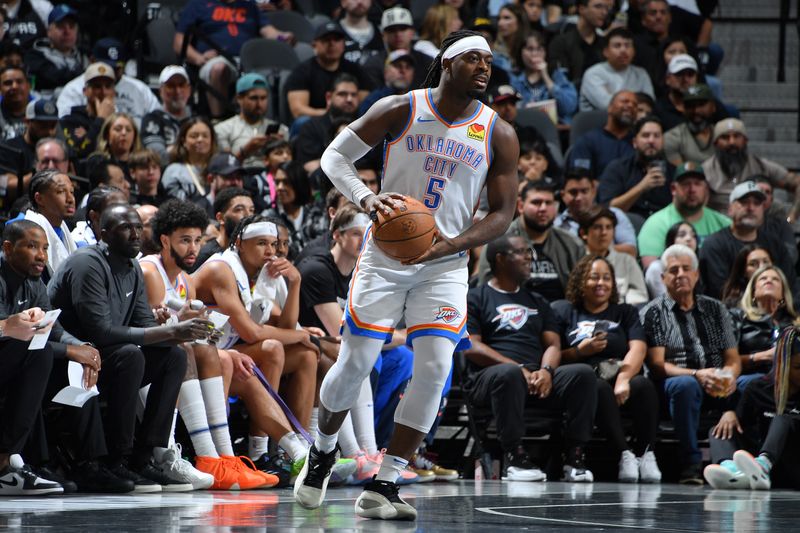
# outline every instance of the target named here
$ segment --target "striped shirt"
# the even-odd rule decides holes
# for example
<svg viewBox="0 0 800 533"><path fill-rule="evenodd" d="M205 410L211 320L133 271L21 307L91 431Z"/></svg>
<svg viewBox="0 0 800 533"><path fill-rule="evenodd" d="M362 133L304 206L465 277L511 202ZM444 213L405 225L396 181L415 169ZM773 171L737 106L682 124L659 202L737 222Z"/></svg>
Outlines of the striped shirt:
<svg viewBox="0 0 800 533"><path fill-rule="evenodd" d="M695 369L722 367L724 363L724 350L737 347L732 319L728 311L720 301L704 296L695 296L695 305L690 311L683 311L669 295L665 294L652 301L640 311L640 318L644 327L649 347L665 347L665 361L679 367Z"/></svg>

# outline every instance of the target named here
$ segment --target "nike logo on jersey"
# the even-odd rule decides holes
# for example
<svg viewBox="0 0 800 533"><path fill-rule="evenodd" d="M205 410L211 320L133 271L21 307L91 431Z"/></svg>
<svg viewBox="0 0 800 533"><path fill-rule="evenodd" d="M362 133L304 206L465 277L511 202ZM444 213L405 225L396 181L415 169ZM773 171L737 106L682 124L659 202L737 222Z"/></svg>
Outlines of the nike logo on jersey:
<svg viewBox="0 0 800 533"><path fill-rule="evenodd" d="M417 117L417 122L424 123L429 122L433 122L436 120L434 119L425 119L421 117Z"/></svg>
<svg viewBox="0 0 800 533"><path fill-rule="evenodd" d="M26 303L27 302L27 298L26 300L20 300L16 303L19 305L22 305Z"/></svg>
<svg viewBox="0 0 800 533"><path fill-rule="evenodd" d="M130 297L130 295L134 292L132 291L126 293L126 298L129 297Z"/></svg>

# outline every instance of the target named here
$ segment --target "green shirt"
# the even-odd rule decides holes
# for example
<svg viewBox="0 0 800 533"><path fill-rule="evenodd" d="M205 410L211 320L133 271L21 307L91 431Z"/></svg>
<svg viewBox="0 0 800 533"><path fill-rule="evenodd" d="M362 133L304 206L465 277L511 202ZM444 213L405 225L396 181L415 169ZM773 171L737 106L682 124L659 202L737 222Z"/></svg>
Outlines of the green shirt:
<svg viewBox="0 0 800 533"><path fill-rule="evenodd" d="M660 256L665 249L665 243L666 235L670 227L676 223L684 220L682 216L677 210L673 203L652 214L645 222L638 235L638 244L640 256ZM698 250L704 237L731 225L731 219L711 209L704 207L702 218L692 224L698 236Z"/></svg>

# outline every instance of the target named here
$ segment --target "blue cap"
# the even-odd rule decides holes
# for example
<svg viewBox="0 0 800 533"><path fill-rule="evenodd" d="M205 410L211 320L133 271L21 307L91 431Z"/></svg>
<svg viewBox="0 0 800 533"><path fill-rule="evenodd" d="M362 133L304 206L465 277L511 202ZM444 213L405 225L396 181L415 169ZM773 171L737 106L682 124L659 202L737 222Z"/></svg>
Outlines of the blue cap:
<svg viewBox="0 0 800 533"><path fill-rule="evenodd" d="M48 24L56 23L62 21L65 17L71 17L76 18L78 12L68 5L64 4L59 4L54 7L51 11L48 17Z"/></svg>
<svg viewBox="0 0 800 533"><path fill-rule="evenodd" d="M55 103L53 100L45 99L41 99L29 102L26 108L25 117L26 119L36 121L57 121L59 118L57 108Z"/></svg>
<svg viewBox="0 0 800 533"><path fill-rule="evenodd" d="M265 77L256 73L248 73L243 75L237 80L236 87L236 93L241 94L255 88L262 88L268 90L269 86Z"/></svg>
<svg viewBox="0 0 800 533"><path fill-rule="evenodd" d="M119 40L112 38L103 38L96 42L92 50L92 54L96 61L104 62L114 67L119 63L124 63L128 58L124 46Z"/></svg>

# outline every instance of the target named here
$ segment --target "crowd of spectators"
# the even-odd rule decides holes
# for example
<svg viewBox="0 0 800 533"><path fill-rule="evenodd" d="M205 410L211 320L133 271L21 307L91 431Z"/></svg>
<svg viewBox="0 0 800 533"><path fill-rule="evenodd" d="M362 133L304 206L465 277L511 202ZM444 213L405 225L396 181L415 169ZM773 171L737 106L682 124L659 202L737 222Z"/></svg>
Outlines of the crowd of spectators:
<svg viewBox="0 0 800 533"><path fill-rule="evenodd" d="M468 327L472 340L462 381L468 402L492 408L503 452L503 479L537 481L547 478L524 446L526 408L537 407L564 413L563 480L592 482L585 451L596 425L619 458L619 481L660 482L661 474L654 450L659 419L671 417L679 443L680 482L703 483L700 428L710 413L712 461L704 476L716 488L766 488L772 467L790 459L786 439L797 439L796 421L781 414L796 401L793 354L800 352L795 330L798 250L795 234L797 175L748 149L747 126L721 94L722 49L712 40L714 0L439 1L416 22L407 2L359 0L320 1L316 13L303 13L294 1L188 0L174 15L176 64L160 65L151 78L134 59L136 36L87 29L84 2L0 1L0 214L5 221L0 260L0 495L80 491L145 492L285 486L300 471L315 425L317 388L337 355L343 307L369 217L332 187L318 160L333 138L383 97L426 88L426 75L448 33L466 27L486 37L494 52L492 77L482 101L513 126L520 140L518 214L504 237L472 251ZM381 461L395 406L411 376L411 353L399 329L363 388L338 438L344 457L334 468L334 483L367 482ZM241 71L240 52L253 38L280 41L307 55L289 72ZM70 365L79 365L82 386L100 393L54 418L52 397L66 385ZM459 473L432 462L423 444L400 483L455 479ZM245 450L235 449L225 410L228 397L237 397L249 415ZM272 24L273 13L286 10L301 12L313 28L309 42ZM355 163L360 177L375 194L381 190L382 146ZM44 347L30 349L27 342L49 331ZM633 418L633 439L626 437L621 416ZM775 413L774 430L764 425L763 410ZM167 13L140 13L143 25ZM56 443L73 451L51 459ZM51 308L61 313L39 328ZM178 413L188 432L175 431ZM229 318L217 325L211 309Z"/></svg>

